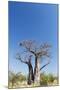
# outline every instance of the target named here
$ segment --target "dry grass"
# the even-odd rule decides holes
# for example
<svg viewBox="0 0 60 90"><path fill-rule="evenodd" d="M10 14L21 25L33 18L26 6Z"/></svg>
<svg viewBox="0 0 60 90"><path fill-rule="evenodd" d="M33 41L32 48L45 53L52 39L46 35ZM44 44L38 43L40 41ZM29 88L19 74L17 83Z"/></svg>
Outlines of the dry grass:
<svg viewBox="0 0 60 90"><path fill-rule="evenodd" d="M19 81L15 83L14 82L13 87L11 81L9 84L9 88L18 88L31 87L35 87L40 86L42 85L35 84L33 83L32 85L28 85L27 82L28 81L19 82ZM48 86L53 86L58 85L57 80L53 80L55 81L52 83L48 83L47 87Z"/></svg>

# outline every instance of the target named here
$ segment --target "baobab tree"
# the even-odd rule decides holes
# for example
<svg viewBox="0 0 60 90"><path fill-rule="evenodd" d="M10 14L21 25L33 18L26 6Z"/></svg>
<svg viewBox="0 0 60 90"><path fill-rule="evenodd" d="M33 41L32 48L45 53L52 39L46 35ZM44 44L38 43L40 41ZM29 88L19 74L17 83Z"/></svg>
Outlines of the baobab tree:
<svg viewBox="0 0 60 90"><path fill-rule="evenodd" d="M40 83L40 70L41 70L51 62L49 61L44 65L40 68L40 63L41 59L40 61L41 57L43 57L44 56L50 58L49 49L51 46L49 44L45 43L44 43L39 46L37 45L35 41L27 40L25 41L23 41L19 43L19 45L25 48L25 52L27 53L28 52L32 54L34 56L35 60L34 74L33 77L34 75L34 83ZM31 65L32 65L32 64L31 63Z"/></svg>

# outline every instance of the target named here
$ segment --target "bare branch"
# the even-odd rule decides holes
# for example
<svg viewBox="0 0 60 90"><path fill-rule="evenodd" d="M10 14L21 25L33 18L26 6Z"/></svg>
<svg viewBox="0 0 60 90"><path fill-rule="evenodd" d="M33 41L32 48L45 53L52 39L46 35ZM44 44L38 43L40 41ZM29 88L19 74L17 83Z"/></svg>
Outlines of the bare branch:
<svg viewBox="0 0 60 90"><path fill-rule="evenodd" d="M31 63L31 59L32 55L28 55L27 57L27 55L23 58L25 59L21 59L21 57L19 53L17 53L16 59L20 60L22 63L29 64Z"/></svg>
<svg viewBox="0 0 60 90"><path fill-rule="evenodd" d="M46 43L40 45L40 49L43 50L48 48L52 48L50 47L52 46Z"/></svg>
<svg viewBox="0 0 60 90"><path fill-rule="evenodd" d="M48 56L46 57L50 58L50 53L48 49L47 50L43 50L37 53L37 56L43 57L41 56Z"/></svg>
<svg viewBox="0 0 60 90"><path fill-rule="evenodd" d="M49 64L50 64L50 61L47 62L47 63L43 65L40 69L41 70Z"/></svg>
<svg viewBox="0 0 60 90"><path fill-rule="evenodd" d="M25 60L27 59L23 60L22 60L20 55L19 54L18 52L16 59L20 60L22 63L28 64L29 63Z"/></svg>
<svg viewBox="0 0 60 90"><path fill-rule="evenodd" d="M44 55L48 57L50 56L48 54L49 48L52 46L46 43L40 45L40 48L38 48L35 42L36 41L28 40L30 41L27 40L22 42L18 45L22 46L29 52L36 56L36 55L39 56L44 56Z"/></svg>
<svg viewBox="0 0 60 90"><path fill-rule="evenodd" d="M35 48L33 44L34 44L34 42L30 40L31 41L24 41L19 44L21 46L22 46L28 51L35 55Z"/></svg>

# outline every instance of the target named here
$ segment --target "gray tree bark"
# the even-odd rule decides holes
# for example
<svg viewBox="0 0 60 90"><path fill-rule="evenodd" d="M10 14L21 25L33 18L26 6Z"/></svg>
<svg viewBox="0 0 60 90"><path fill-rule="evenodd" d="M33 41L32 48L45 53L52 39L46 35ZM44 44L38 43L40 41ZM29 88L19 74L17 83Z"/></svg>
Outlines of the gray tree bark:
<svg viewBox="0 0 60 90"><path fill-rule="evenodd" d="M35 62L34 75L34 83L38 83L39 85L40 81L40 61L38 57L35 57Z"/></svg>
<svg viewBox="0 0 60 90"><path fill-rule="evenodd" d="M29 72L28 79L28 83L30 86L33 81L34 83L34 79L33 68L31 64L31 63L28 64Z"/></svg>

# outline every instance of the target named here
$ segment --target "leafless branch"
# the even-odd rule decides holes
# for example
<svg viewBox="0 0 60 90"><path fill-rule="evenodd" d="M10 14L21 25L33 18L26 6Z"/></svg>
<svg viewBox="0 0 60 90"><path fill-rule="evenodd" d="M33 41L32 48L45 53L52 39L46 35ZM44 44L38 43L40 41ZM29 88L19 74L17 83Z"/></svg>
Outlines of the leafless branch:
<svg viewBox="0 0 60 90"><path fill-rule="evenodd" d="M25 57L25 60L22 60L20 54L19 56L19 52L16 57L16 59L20 60L21 62L27 64L29 62L27 62Z"/></svg>
<svg viewBox="0 0 60 90"><path fill-rule="evenodd" d="M40 69L41 70L49 64L50 64L50 61L47 62L47 63L43 65Z"/></svg>
<svg viewBox="0 0 60 90"><path fill-rule="evenodd" d="M50 55L48 51L42 51L38 53L37 52L37 56L43 57L42 56L50 57Z"/></svg>
<svg viewBox="0 0 60 90"><path fill-rule="evenodd" d="M34 42L30 40L31 41L24 41L19 44L21 46L25 47L27 51L28 51L35 55L35 48L33 44Z"/></svg>
<svg viewBox="0 0 60 90"><path fill-rule="evenodd" d="M52 46L47 43L42 44L40 45L40 49L43 50L48 48L52 48L50 47Z"/></svg>
<svg viewBox="0 0 60 90"><path fill-rule="evenodd" d="M26 53L28 51L29 52L36 56L45 56L50 57L49 52L49 50L51 47L52 46L46 43L40 45L40 48L38 48L35 42L36 41L29 40L31 41L25 40L27 41L21 41L23 42L19 43L19 45L24 47L26 49Z"/></svg>

